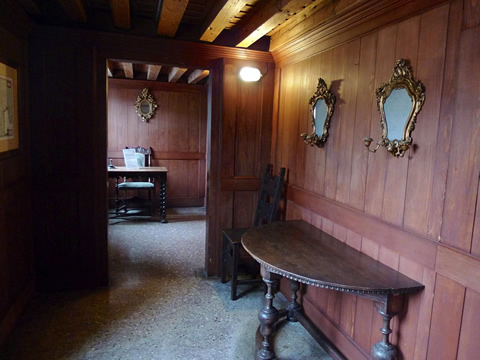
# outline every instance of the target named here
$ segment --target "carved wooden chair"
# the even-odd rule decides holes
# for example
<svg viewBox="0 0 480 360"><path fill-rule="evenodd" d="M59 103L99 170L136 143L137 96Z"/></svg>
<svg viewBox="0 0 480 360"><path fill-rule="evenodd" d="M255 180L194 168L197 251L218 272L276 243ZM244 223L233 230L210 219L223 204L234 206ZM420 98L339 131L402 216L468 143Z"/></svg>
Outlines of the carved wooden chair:
<svg viewBox="0 0 480 360"><path fill-rule="evenodd" d="M241 244L241 238L244 233L252 227L242 228L227 229L223 230L222 263L221 279L222 283L227 282L227 276L230 275L231 281L231 299L235 300L240 297L237 293L237 285L248 284L261 283L262 279L257 278L259 270L258 264L246 253ZM285 168L281 168L278 176L272 176L272 166L268 165L264 175L261 189L259 194L257 206L253 223L253 227L278 220L276 218L285 177ZM247 272L251 277L250 279L239 279L239 270L241 265L246 268Z"/></svg>
<svg viewBox="0 0 480 360"><path fill-rule="evenodd" d="M155 187L154 183L150 178L146 179L135 179L134 181L124 178L124 181L116 185L116 214L127 213L130 209L148 208L151 215L154 215L154 199ZM151 163L152 147L146 148L138 146L134 148L137 158L138 167L150 167ZM134 191L136 196L131 197L127 197L129 191ZM147 192L147 198L137 196L142 192ZM122 197L120 197L120 193L124 193Z"/></svg>

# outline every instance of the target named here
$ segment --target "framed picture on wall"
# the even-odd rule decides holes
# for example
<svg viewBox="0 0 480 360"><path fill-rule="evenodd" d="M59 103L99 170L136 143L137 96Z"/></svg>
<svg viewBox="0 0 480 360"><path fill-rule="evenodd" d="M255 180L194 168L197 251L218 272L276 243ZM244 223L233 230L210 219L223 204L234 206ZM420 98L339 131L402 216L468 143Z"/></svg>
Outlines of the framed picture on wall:
<svg viewBox="0 0 480 360"><path fill-rule="evenodd" d="M17 70L0 61L0 153L18 148L19 144L18 127L18 93Z"/></svg>

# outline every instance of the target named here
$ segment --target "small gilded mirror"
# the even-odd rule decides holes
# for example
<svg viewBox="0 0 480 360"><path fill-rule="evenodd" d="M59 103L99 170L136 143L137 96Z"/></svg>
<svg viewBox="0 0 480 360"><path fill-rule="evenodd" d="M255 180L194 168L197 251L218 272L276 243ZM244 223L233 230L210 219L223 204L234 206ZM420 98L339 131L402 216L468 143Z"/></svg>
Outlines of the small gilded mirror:
<svg viewBox="0 0 480 360"><path fill-rule="evenodd" d="M147 88L144 88L139 96L138 95L135 104L135 108L137 113L142 120L142 121L147 122L154 115L157 105L152 96L149 92Z"/></svg>
<svg viewBox="0 0 480 360"><path fill-rule="evenodd" d="M313 146L323 147L328 137L328 130L330 126L330 122L333 112L336 99L334 94L329 91L325 82L322 78L319 78L316 92L309 101L311 119L313 130L312 134L302 133L301 136L306 144Z"/></svg>
<svg viewBox="0 0 480 360"><path fill-rule="evenodd" d="M376 90L377 106L381 116L382 136L375 149L371 150L369 147L373 139L369 137L364 138L364 144L370 151L375 152L380 146L384 146L394 157L402 157L412 144L412 139L411 134L415 128L416 118L422 107L425 99L425 92L422 83L413 79L410 67L408 65L406 60L402 59L396 61L393 75L388 83L384 84Z"/></svg>

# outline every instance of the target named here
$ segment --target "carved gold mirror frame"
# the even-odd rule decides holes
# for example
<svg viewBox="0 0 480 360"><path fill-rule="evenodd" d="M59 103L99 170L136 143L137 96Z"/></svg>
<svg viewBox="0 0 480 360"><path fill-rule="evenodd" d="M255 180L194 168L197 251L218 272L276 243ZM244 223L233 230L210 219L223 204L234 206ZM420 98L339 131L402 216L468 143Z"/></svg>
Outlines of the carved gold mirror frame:
<svg viewBox="0 0 480 360"><path fill-rule="evenodd" d="M329 91L325 82L322 78L319 78L316 92L312 97L309 102L313 130L312 134L302 133L301 136L306 144L313 146L322 147L326 141L329 135L328 130L330 126L330 123L333 112L336 99L335 95Z"/></svg>
<svg viewBox="0 0 480 360"><path fill-rule="evenodd" d="M135 108L138 115L142 120L144 122L148 122L150 118L154 115L157 105L151 94L149 94L148 89L144 88L141 93L137 98L135 104Z"/></svg>
<svg viewBox="0 0 480 360"><path fill-rule="evenodd" d="M388 83L384 84L376 90L377 106L381 116L382 137L377 144L376 148L372 150L369 147L373 139L369 137L364 138L364 143L368 150L375 153L379 146L384 146L394 157L402 157L412 144L412 139L411 134L415 128L416 118L422 107L425 99L425 92L422 82L413 80L411 69L405 59L400 59L396 62L393 74Z"/></svg>

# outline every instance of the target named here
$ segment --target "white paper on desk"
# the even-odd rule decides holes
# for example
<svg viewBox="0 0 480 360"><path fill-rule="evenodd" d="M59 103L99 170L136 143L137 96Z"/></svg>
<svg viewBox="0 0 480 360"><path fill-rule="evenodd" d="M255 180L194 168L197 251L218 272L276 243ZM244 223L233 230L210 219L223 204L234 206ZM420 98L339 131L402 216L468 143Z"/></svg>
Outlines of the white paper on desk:
<svg viewBox="0 0 480 360"><path fill-rule="evenodd" d="M138 161L137 163L137 158L135 149L123 149L123 154L126 168L129 169L134 169L139 168Z"/></svg>

